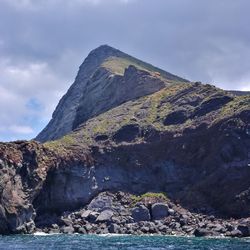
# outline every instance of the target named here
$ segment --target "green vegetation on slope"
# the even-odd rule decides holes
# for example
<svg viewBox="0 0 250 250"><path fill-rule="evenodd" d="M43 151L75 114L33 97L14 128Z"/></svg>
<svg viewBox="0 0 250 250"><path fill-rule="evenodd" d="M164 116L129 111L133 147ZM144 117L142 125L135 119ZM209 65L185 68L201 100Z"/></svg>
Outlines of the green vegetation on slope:
<svg viewBox="0 0 250 250"><path fill-rule="evenodd" d="M101 135L112 141L112 136L120 129L127 125L137 125L146 132L148 127L153 127L156 131L169 132L176 134L182 134L185 128L195 128L204 123L209 127L227 117L235 115L244 110L249 110L250 102L250 96L230 96L224 91L213 86L209 85L186 83L181 84L173 84L153 94L131 101L129 101L100 115L89 120L72 133L56 141L46 143L46 145L57 149L63 147L69 147L73 148L80 145L85 147L96 143L96 137ZM186 118L180 122L169 124L165 124L165 120L168 116L179 112L185 114ZM220 98L225 98L229 99L227 103L214 108ZM144 139L137 136L136 141L140 141Z"/></svg>
<svg viewBox="0 0 250 250"><path fill-rule="evenodd" d="M160 192L161 193L148 192L144 194L138 196L134 195L130 198L132 198L132 204L137 204L135 203L141 202L148 199L149 200L154 200L164 202L162 201L167 201L168 199L166 193Z"/></svg>
<svg viewBox="0 0 250 250"><path fill-rule="evenodd" d="M124 74L125 69L132 65L141 70L144 70L152 73L159 77L172 81L188 82L188 81L177 76L171 74L163 70L152 65L139 60L135 58L130 56L120 57L114 57L114 56L106 59L101 66L106 68L110 71L115 74L122 75Z"/></svg>

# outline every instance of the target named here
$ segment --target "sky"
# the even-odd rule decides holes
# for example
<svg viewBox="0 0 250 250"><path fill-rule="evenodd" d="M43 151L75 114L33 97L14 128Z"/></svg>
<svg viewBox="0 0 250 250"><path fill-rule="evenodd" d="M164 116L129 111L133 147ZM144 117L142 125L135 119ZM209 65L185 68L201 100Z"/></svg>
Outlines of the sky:
<svg viewBox="0 0 250 250"><path fill-rule="evenodd" d="M212 84L225 89L250 90L250 17L249 13L250 5L250 0L100 0L0 0L0 127L0 141L8 141L34 138L48 122L59 100L73 82L80 65L91 50L103 44L107 44L172 73L193 81L199 81Z"/></svg>

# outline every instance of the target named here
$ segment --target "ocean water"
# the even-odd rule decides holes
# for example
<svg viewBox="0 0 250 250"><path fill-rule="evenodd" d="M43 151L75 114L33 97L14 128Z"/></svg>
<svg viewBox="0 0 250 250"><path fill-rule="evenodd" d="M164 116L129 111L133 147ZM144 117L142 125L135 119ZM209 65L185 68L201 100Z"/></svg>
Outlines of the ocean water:
<svg viewBox="0 0 250 250"><path fill-rule="evenodd" d="M61 250L65 249L80 250L84 249L99 250L113 250L117 249L122 250L133 250L137 249L150 250L176 249L181 250L194 250L198 249L215 250L220 249L231 250L241 250L250 249L250 239L214 239L187 237L159 236L116 236L108 235L104 236L84 235L48 235L44 236L32 235L4 236L0 236L0 249L8 250L9 249L14 250L12 249L38 250L42 249L46 250L55 249Z"/></svg>

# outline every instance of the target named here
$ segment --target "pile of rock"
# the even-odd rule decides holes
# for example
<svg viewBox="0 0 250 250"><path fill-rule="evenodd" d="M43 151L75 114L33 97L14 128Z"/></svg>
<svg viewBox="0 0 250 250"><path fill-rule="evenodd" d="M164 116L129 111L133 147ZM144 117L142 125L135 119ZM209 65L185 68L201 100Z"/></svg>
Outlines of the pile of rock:
<svg viewBox="0 0 250 250"><path fill-rule="evenodd" d="M191 213L181 207L176 205L169 201L160 201L153 203L140 201L133 204L132 195L120 192L115 194L106 192L100 194L89 203L85 208L78 211L65 213L60 217L47 218L47 224L43 218L37 219L37 231L43 231L47 233L69 233L92 234L106 234L110 233L117 234L136 234L134 235L146 234L179 235L210 236L250 237L250 220L243 221L218 219L213 216L209 216Z"/></svg>

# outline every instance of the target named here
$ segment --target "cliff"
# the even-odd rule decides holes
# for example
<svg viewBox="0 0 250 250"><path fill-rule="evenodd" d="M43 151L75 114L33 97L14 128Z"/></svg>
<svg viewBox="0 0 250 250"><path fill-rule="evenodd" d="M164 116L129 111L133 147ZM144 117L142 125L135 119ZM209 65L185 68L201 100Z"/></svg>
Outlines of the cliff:
<svg viewBox="0 0 250 250"><path fill-rule="evenodd" d="M88 119L101 113L126 101L155 92L170 82L177 81L187 81L183 79L155 67L147 63L141 61L107 45L102 45L91 52L80 67L74 83L60 101L53 114L51 120L44 130L36 137L36 141L44 142L50 140L58 139L74 129L80 124Z"/></svg>

